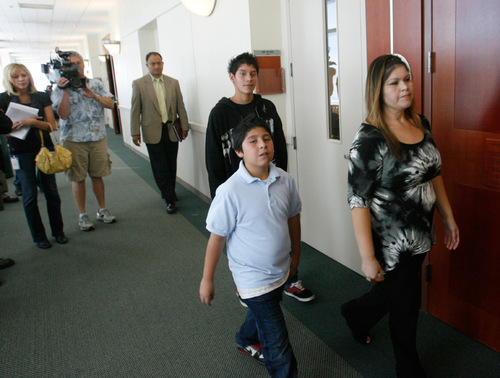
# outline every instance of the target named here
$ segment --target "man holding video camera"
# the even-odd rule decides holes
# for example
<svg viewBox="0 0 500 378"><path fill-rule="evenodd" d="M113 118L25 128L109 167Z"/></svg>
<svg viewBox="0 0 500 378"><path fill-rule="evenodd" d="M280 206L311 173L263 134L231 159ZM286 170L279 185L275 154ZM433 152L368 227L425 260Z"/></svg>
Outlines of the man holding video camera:
<svg viewBox="0 0 500 378"><path fill-rule="evenodd" d="M104 87L100 79L85 79L83 57L75 51L58 52L59 56L65 61L65 70L60 70L61 76L57 81L51 97L54 109L60 117L61 131L61 139L64 147L72 152L73 162L72 166L66 173L72 184L72 190L80 213L79 218L79 226L82 231L94 230L94 226L86 212L86 191L85 180L88 172L92 182L92 187L99 207L97 211L97 220L107 223L114 223L116 219L105 206L105 189L102 177L111 174L111 163L106 142L106 134L104 118L104 108L112 109L114 105L113 97Z"/></svg>

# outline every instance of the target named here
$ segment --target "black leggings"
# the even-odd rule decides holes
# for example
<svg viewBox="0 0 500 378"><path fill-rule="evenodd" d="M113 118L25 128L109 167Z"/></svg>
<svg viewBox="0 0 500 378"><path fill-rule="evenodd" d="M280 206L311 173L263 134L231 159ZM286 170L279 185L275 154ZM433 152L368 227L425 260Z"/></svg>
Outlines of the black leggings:
<svg viewBox="0 0 500 378"><path fill-rule="evenodd" d="M374 285L370 291L362 296L346 303L343 307L344 314L354 332L359 335L367 335L372 327L389 312L389 326L396 362L396 369L398 377L421 377L426 376L420 364L416 347L416 330L421 301L421 267L426 253L410 257L402 258L396 268L386 273L385 280Z"/></svg>

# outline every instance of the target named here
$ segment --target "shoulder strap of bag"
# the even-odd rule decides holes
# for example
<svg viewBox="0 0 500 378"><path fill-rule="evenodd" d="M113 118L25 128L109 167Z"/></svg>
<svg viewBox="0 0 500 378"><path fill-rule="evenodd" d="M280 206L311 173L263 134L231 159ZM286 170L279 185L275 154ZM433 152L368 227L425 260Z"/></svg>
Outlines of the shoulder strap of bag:
<svg viewBox="0 0 500 378"><path fill-rule="evenodd" d="M49 125L51 132L56 140L57 144L59 144L59 141L57 137L54 133L54 131L50 122L47 122L48 126ZM39 129L39 133L41 138L41 145L44 146L44 141L43 134L42 130Z"/></svg>
<svg viewBox="0 0 500 378"><path fill-rule="evenodd" d="M39 129L39 133L41 140L41 146L44 147L44 140L42 131Z"/></svg>

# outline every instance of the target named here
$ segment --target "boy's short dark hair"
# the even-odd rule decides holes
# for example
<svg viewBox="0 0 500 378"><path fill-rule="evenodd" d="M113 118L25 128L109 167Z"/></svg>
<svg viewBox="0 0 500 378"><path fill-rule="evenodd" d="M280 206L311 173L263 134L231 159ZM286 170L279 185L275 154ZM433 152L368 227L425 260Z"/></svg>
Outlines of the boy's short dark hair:
<svg viewBox="0 0 500 378"><path fill-rule="evenodd" d="M145 59L147 64L148 62L148 60L151 55L155 55L159 56L163 61L163 59L160 53L152 51L152 52L147 53Z"/></svg>
<svg viewBox="0 0 500 378"><path fill-rule="evenodd" d="M252 66L256 69L258 75L259 70L259 66L257 60L254 55L248 52L245 52L233 58L229 61L228 68L228 73L236 74L237 70L239 69L241 65L246 64Z"/></svg>
<svg viewBox="0 0 500 378"><path fill-rule="evenodd" d="M251 113L240 121L237 125L232 131L232 139L233 149L236 151L242 151L242 144L245 138L249 131L257 127L262 127L271 135L271 131L269 126L265 119L259 118L255 113Z"/></svg>

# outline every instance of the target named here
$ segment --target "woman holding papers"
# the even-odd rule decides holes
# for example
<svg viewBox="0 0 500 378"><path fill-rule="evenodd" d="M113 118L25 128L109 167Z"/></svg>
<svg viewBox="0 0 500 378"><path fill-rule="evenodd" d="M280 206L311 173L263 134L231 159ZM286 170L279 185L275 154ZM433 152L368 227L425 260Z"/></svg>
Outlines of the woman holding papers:
<svg viewBox="0 0 500 378"><path fill-rule="evenodd" d="M50 130L57 128L50 98L46 93L36 91L32 76L28 69L22 64L13 63L6 66L4 70L3 84L7 91L0 94L0 108L8 114L15 110L17 117L13 117L13 133L9 137L10 154L12 158L12 163L21 184L23 196L23 204L27 221L33 240L39 248L46 249L51 247L45 232L37 202L37 173L35 158L41 147L40 131L43 135L44 144L48 149L53 151L54 147L50 137ZM58 243L65 244L69 240L64 236L61 208L61 202L58 192L54 174L48 175L38 171L40 183L46 198L48 215L53 236ZM15 105L9 110L8 109L11 103ZM38 110L33 116L33 108Z"/></svg>

